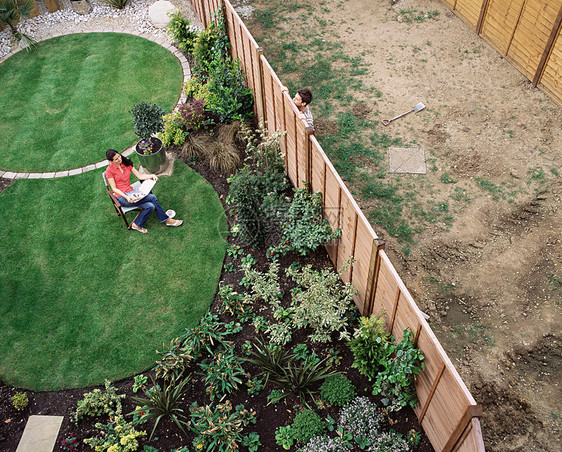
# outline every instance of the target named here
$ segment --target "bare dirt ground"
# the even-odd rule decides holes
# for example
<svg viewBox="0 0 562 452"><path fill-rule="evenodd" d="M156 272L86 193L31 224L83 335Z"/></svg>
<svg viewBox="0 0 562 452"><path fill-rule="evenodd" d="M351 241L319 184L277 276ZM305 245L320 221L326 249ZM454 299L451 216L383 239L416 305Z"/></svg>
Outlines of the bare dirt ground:
<svg viewBox="0 0 562 452"><path fill-rule="evenodd" d="M561 386L562 354L560 309L562 301L562 213L559 206L562 194L562 109L536 88L441 2L428 0L378 0L310 0L314 12L296 11L303 15L302 30L317 28L321 34L336 36L348 56L360 56L371 66L361 80L374 86L383 94L376 103L366 98L365 118L376 122L408 110L421 100L427 107L424 111L406 116L388 126L388 132L408 142L414 141L426 151L428 174L409 177L436 199L449 199L457 186L466 195L464 208L455 209L452 227L437 223L421 231L409 255L404 254L400 243L375 224L375 230L387 239L387 252L421 308L429 314L431 325L478 403L483 405L482 425L487 451L562 451L561 422L562 390ZM332 20L323 22L311 20L321 12ZM443 184L444 172L457 183ZM325 118L315 117L320 127ZM370 207L358 196L361 206ZM258 0L249 3L264 7ZM426 13L438 11L430 18Z"/></svg>

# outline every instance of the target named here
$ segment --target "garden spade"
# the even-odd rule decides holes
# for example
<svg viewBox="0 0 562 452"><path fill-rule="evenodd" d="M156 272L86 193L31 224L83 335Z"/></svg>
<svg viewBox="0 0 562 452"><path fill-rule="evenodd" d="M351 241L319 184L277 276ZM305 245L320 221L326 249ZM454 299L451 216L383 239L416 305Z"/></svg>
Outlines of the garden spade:
<svg viewBox="0 0 562 452"><path fill-rule="evenodd" d="M382 120L382 124L385 126L389 125L390 123L391 122L395 120L412 112L418 112L424 109L425 105L422 102L418 103L410 110L395 117L391 119L386 119Z"/></svg>

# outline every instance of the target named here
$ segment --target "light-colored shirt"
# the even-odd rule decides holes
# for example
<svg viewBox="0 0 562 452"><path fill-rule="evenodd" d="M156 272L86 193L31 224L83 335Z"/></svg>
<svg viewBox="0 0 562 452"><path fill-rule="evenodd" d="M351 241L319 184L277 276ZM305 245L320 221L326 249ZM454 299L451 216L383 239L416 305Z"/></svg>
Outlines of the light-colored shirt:
<svg viewBox="0 0 562 452"><path fill-rule="evenodd" d="M306 122L309 127L314 127L314 122L312 114L308 106L306 106L305 110L301 112L305 117Z"/></svg>

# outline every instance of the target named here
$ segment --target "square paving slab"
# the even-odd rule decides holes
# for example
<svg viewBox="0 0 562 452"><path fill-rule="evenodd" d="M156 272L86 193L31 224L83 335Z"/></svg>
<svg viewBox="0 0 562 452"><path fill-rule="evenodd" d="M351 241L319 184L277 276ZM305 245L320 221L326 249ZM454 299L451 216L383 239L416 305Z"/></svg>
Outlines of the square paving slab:
<svg viewBox="0 0 562 452"><path fill-rule="evenodd" d="M63 418L63 416L55 416L33 415L29 418L16 452L52 452L55 445L56 441Z"/></svg>
<svg viewBox="0 0 562 452"><path fill-rule="evenodd" d="M425 151L420 147L391 147L388 152L389 158L389 173L395 173L426 174Z"/></svg>

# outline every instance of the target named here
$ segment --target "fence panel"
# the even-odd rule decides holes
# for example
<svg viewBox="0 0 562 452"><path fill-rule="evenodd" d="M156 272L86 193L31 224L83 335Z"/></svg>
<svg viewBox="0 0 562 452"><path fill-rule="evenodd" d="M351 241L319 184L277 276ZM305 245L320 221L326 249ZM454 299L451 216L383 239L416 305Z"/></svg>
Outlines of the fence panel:
<svg viewBox="0 0 562 452"><path fill-rule="evenodd" d="M559 32L554 42L548 61L545 66L540 82L539 87L548 94L552 96L559 105L562 105L562 39Z"/></svg>
<svg viewBox="0 0 562 452"><path fill-rule="evenodd" d="M481 36L500 53L505 56L507 54L511 40L519 19L525 0L489 0L481 31Z"/></svg>
<svg viewBox="0 0 562 452"><path fill-rule="evenodd" d="M481 9L483 0L457 0L455 5L454 10L474 31L477 25Z"/></svg>
<svg viewBox="0 0 562 452"><path fill-rule="evenodd" d="M551 0L547 2L543 0L527 0L523 9L508 52L507 57L512 64L531 80L533 79L545 50L552 30L556 21L557 16L562 6L562 0Z"/></svg>

